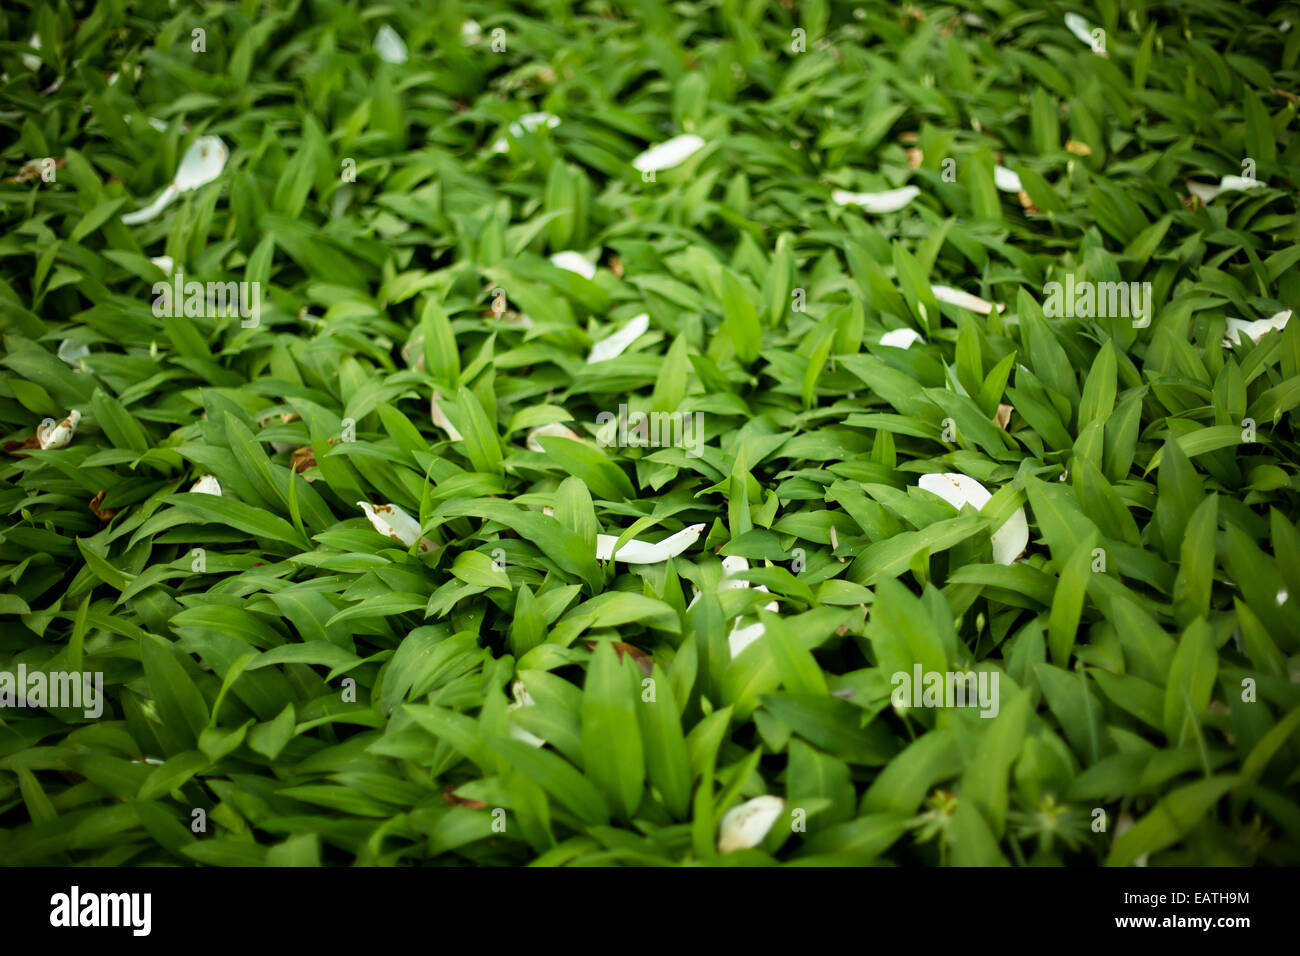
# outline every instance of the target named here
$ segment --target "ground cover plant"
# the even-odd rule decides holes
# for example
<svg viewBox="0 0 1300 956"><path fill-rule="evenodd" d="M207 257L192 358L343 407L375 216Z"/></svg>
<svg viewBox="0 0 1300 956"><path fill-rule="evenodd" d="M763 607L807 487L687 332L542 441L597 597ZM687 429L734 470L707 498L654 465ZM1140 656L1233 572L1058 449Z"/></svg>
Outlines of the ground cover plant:
<svg viewBox="0 0 1300 956"><path fill-rule="evenodd" d="M1300 541L1294 408L1300 404L1300 243L1296 215L1300 6L1215 0L1140 3L614 2L60 2L7 4L0 16L0 433L0 861L9 864L797 864L1236 865L1300 863Z"/></svg>

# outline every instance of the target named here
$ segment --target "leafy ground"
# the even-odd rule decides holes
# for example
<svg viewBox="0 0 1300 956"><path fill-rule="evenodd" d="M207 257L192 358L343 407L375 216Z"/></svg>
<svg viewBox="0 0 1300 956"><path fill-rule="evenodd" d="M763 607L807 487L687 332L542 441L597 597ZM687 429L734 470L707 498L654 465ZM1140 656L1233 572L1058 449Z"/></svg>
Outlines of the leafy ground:
<svg viewBox="0 0 1300 956"><path fill-rule="evenodd" d="M1297 189L1300 7L1222 0L1102 4L1081 12L1103 32L1104 56L1067 29L1058 3L579 3L59 3L6 4L3 25L0 431L11 444L0 466L0 668L103 673L106 712L6 708L0 722L0 861L7 863L551 863L1294 864L1300 861L1300 536L1297 505L1300 324L1225 348L1226 319L1264 319L1300 302ZM191 280L260 282L264 300L256 328L229 314L155 315L164 255ZM893 706L892 675L914 669L997 673L999 712ZM1153 320L1046 316L1047 282L1151 282ZM703 413L705 447L600 447L595 422L618 409ZM119 218L153 201L197 136L220 136L230 156L219 176L140 225ZM718 854L723 812L763 793L787 800L761 845ZM595 560L597 533L654 542L697 522L704 534L675 559L640 565ZM964 472L996 493L982 511L958 511L917 484L932 472ZM383 538L357 507L392 502L421 521L427 550ZM648 182L630 164L648 146L691 132L705 147ZM990 532L1023 506L1030 540L1020 562L994 562ZM833 192L920 188L902 209L876 215L832 197ZM646 312L650 329L617 358L588 364L591 345ZM31 448L38 424L78 410L81 424L64 447ZM1198 202L1186 185L1246 174L1263 184ZM932 286L949 286L1007 307L986 315L937 300ZM384 24L406 42L406 62L383 62L373 43ZM722 556L747 557L751 587L722 587ZM591 280L547 261L569 249L599 263ZM758 622L764 635L732 659L728 635ZM529 449L529 432L563 422L585 441L551 437ZM921 336L909 349L879 345L884 332L907 328ZM1018 172L1023 195L996 188L995 164ZM459 441L430 417L435 389ZM221 497L189 491L202 475L216 476ZM560 125L508 128L538 110ZM534 703L511 708L516 678Z"/></svg>

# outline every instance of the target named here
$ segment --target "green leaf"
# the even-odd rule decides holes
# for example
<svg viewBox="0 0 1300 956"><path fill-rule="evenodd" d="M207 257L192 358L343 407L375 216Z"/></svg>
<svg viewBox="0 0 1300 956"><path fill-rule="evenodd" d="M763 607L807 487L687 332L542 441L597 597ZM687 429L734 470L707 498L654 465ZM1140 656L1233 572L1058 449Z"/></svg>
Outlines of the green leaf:
<svg viewBox="0 0 1300 956"><path fill-rule="evenodd" d="M1205 820L1208 813L1225 793L1237 784L1239 778L1235 776L1212 777L1189 784L1171 792L1130 829L1116 839L1106 860L1108 866L1130 866L1141 857L1157 852L1171 845Z"/></svg>
<svg viewBox="0 0 1300 956"><path fill-rule="evenodd" d="M587 774L614 806L620 808L624 816L631 817L640 802L646 770L638 721L636 687L630 659L624 667L610 642L601 640L597 645L588 669L582 704L582 745L583 763Z"/></svg>

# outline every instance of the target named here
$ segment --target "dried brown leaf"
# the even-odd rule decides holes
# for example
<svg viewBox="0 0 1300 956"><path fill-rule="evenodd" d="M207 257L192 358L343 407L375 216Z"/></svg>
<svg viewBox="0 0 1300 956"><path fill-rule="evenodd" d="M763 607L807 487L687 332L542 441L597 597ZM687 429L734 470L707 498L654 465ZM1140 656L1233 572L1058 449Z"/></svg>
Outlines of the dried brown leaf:
<svg viewBox="0 0 1300 956"><path fill-rule="evenodd" d="M101 506L106 495L106 490L101 490L89 501L89 510L102 522L108 522L119 513L119 509L105 509Z"/></svg>
<svg viewBox="0 0 1300 956"><path fill-rule="evenodd" d="M630 655L633 660L646 676L651 676L653 668L653 656L644 650L620 641L615 641L611 643L617 652L620 660L626 655ZM596 640L586 642L588 650L595 650L597 644Z"/></svg>
<svg viewBox="0 0 1300 956"><path fill-rule="evenodd" d="M488 806L486 802L474 799L463 798L457 795L450 785L443 790L442 795L445 801L453 806L464 807L470 809L484 809Z"/></svg>

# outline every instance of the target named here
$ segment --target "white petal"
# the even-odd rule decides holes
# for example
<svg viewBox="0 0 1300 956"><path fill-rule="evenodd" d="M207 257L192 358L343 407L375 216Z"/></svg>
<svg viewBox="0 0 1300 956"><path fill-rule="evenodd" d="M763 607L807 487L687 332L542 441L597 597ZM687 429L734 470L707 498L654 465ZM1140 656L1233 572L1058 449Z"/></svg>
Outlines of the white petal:
<svg viewBox="0 0 1300 956"><path fill-rule="evenodd" d="M220 174L228 157L228 150L219 136L206 136L196 139L184 155L174 179L150 205L140 210L121 216L122 221L127 224L136 224L156 218L163 210L183 192L194 190L216 179Z"/></svg>
<svg viewBox="0 0 1300 956"><path fill-rule="evenodd" d="M512 135L519 137L528 132L532 132L544 125L548 128L555 128L562 122L557 116L545 111L526 113L516 121L510 124L509 130Z"/></svg>
<svg viewBox="0 0 1300 956"><path fill-rule="evenodd" d="M21 58L23 65L29 70L34 72L39 70L42 64L42 60L38 57L28 54L23 54ZM33 34L29 42L30 47L37 50L41 49L41 43L39 35Z"/></svg>
<svg viewBox="0 0 1300 956"><path fill-rule="evenodd" d="M1292 310L1284 310L1267 319L1249 321L1231 317L1227 319L1227 332L1222 341L1224 348L1241 342L1243 335L1257 343L1269 332L1284 330L1292 314Z"/></svg>
<svg viewBox="0 0 1300 956"><path fill-rule="evenodd" d="M1092 32L1092 25L1080 15L1072 12L1064 14L1064 23L1073 35L1090 47L1093 45Z"/></svg>
<svg viewBox="0 0 1300 956"><path fill-rule="evenodd" d="M743 627L736 623L729 635L728 640L731 657L735 658L747 647L763 636L765 632L765 625L759 621ZM764 605L764 610L774 613L779 612L779 602L772 601ZM766 587L760 586L754 590L767 591Z"/></svg>
<svg viewBox="0 0 1300 956"><path fill-rule="evenodd" d="M723 578L719 585L720 589L729 589L748 588L750 585L748 581L742 578L732 578L733 574L749 569L749 561L743 557L737 556L729 556L722 559L724 574ZM693 596L686 610L691 610L699 600L701 593L697 588L693 588Z"/></svg>
<svg viewBox="0 0 1300 956"><path fill-rule="evenodd" d="M834 190L832 194L832 200L839 205L855 205L870 213L881 214L895 211L904 207L920 194L919 188L912 186L906 186L896 189L871 193L856 193L840 189Z"/></svg>
<svg viewBox="0 0 1300 956"><path fill-rule="evenodd" d="M744 627L737 627L733 629L728 638L730 654L733 659L739 655L743 650L755 641L762 637L765 632L765 626L761 621Z"/></svg>
<svg viewBox="0 0 1300 956"><path fill-rule="evenodd" d="M475 21L471 19L467 19L462 23L460 31L460 37L463 44L471 44L476 42L481 38L482 32L481 26Z"/></svg>
<svg viewBox="0 0 1300 956"><path fill-rule="evenodd" d="M197 493L206 494L214 496L222 496L222 489L217 479L212 474L205 474L198 479L188 490L192 493Z"/></svg>
<svg viewBox="0 0 1300 956"><path fill-rule="evenodd" d="M924 490L934 493L959 510L968 504L980 511L993 496L982 484L975 479L960 473L934 473L921 476L918 485ZM1028 543L1028 526L1024 509L1020 507L992 536L992 547L994 562L1007 565L1012 564L1026 548Z"/></svg>
<svg viewBox="0 0 1300 956"><path fill-rule="evenodd" d="M173 275L175 267L174 261L171 256L163 256L151 258L150 262L155 265L169 277Z"/></svg>
<svg viewBox="0 0 1300 956"><path fill-rule="evenodd" d="M902 328L887 332L881 338L879 344L885 346L906 349L916 342L923 341L922 336L910 328Z"/></svg>
<svg viewBox="0 0 1300 956"><path fill-rule="evenodd" d="M550 256L550 262L557 267L583 276L588 279L594 278L597 267L576 251L563 251Z"/></svg>
<svg viewBox="0 0 1300 956"><path fill-rule="evenodd" d="M681 164L705 145L705 141L699 136L692 134L684 134L657 145L639 154L631 163L640 172L651 172L670 169Z"/></svg>
<svg viewBox="0 0 1300 956"><path fill-rule="evenodd" d="M1266 184L1256 179L1234 175L1227 175L1222 177L1217 185L1197 182L1189 180L1186 184L1189 192L1207 204L1217 197L1222 192L1244 191L1257 188L1264 188Z"/></svg>
<svg viewBox="0 0 1300 956"><path fill-rule="evenodd" d="M587 360L588 364L617 357L649 328L649 314L643 313L636 316L618 331L594 344Z"/></svg>
<svg viewBox="0 0 1300 956"><path fill-rule="evenodd" d="M731 809L722 817L717 847L719 854L759 846L785 810L785 799L770 795L763 795L747 801Z"/></svg>
<svg viewBox="0 0 1300 956"><path fill-rule="evenodd" d="M1219 185L1220 191L1244 191L1256 188L1264 188L1266 184L1256 179L1234 175L1227 175L1222 177Z"/></svg>
<svg viewBox="0 0 1300 956"><path fill-rule="evenodd" d="M636 539L626 542L614 555L614 547L618 539L617 535L598 534L595 555L598 560L615 560L631 564L646 564L659 563L679 555L698 540L707 525L701 523L692 525L654 544Z"/></svg>
<svg viewBox="0 0 1300 956"><path fill-rule="evenodd" d="M765 626L761 621L742 627L738 622L733 628L728 637L730 654L733 659L765 633ZM749 588L751 583L741 575L750 568L747 559L737 556L723 558L722 564L727 574L720 585L724 589ZM775 613L779 611L779 603L774 600L764 605L764 610ZM768 589L762 584L753 589L768 594Z"/></svg>
<svg viewBox="0 0 1300 956"><path fill-rule="evenodd" d="M376 34L373 43L376 54L384 61L393 64L401 64L406 62L408 58L407 47L399 34L390 25L382 25Z"/></svg>
<svg viewBox="0 0 1300 956"><path fill-rule="evenodd" d="M57 357L74 368L80 368L81 360L90 354L90 347L71 339L66 339L61 342L57 352Z"/></svg>
<svg viewBox="0 0 1300 956"><path fill-rule="evenodd" d="M221 173L228 158L228 149L219 136L205 136L197 138L183 156L175 178L173 182L181 192L194 190L215 180Z"/></svg>
<svg viewBox="0 0 1300 956"><path fill-rule="evenodd" d="M516 121L511 123L508 128L510 134L516 138L520 138L544 125L548 128L555 128L562 122L558 117L548 112L543 111L525 114ZM509 150L507 139L502 137L494 141L490 148L491 153L503 153Z"/></svg>
<svg viewBox="0 0 1300 956"><path fill-rule="evenodd" d="M431 398L431 419L433 424L446 432L450 441L461 441L463 437L447 417L440 406L441 396L436 390Z"/></svg>
<svg viewBox="0 0 1300 956"><path fill-rule="evenodd" d="M726 556L721 561L725 574L721 587L727 589L746 588L750 587L749 582L742 577L731 577L736 574L750 569L750 565L747 559L741 556Z"/></svg>
<svg viewBox="0 0 1300 956"><path fill-rule="evenodd" d="M151 204L135 212L121 216L121 221L125 224L132 225L152 220L157 216L180 195L180 190L173 184L169 184Z"/></svg>
<svg viewBox="0 0 1300 956"><path fill-rule="evenodd" d="M539 748L545 746L546 741L520 726L511 722L508 728L508 735L512 738L520 741L531 746Z"/></svg>
<svg viewBox="0 0 1300 956"><path fill-rule="evenodd" d="M526 447L530 450L537 452L545 452L544 448L537 439L541 437L561 437L580 442L584 441L580 436L562 424L554 423L535 428L528 433L526 440Z"/></svg>
<svg viewBox="0 0 1300 956"><path fill-rule="evenodd" d="M66 418L60 422L47 425L43 424L37 428L37 436L41 449L55 449L64 447L69 444L74 435L81 418L81 413L76 410L71 410Z"/></svg>
<svg viewBox="0 0 1300 956"><path fill-rule="evenodd" d="M416 519L394 504L385 504L373 506L366 502L357 502L358 507L362 509L374 528L384 536L398 541L408 547L418 540L420 551L432 551L432 545L420 535L420 525Z"/></svg>
<svg viewBox="0 0 1300 956"><path fill-rule="evenodd" d="M995 305L961 290L941 285L931 286L933 295L940 302L957 306L979 314L987 315L994 309ZM996 308L1000 312L1004 311L1005 305L1000 303Z"/></svg>
<svg viewBox="0 0 1300 956"><path fill-rule="evenodd" d="M512 684L512 691L513 701L507 705L507 711L513 711L522 707L535 705L535 701L530 695L522 681L516 679ZM508 732L510 737L535 747L541 747L545 745L546 741L512 722L509 726Z"/></svg>
<svg viewBox="0 0 1300 956"><path fill-rule="evenodd" d="M1017 193L1021 191L1023 187L1017 173L1001 165L996 165L995 170L995 184L998 189L1005 192Z"/></svg>

